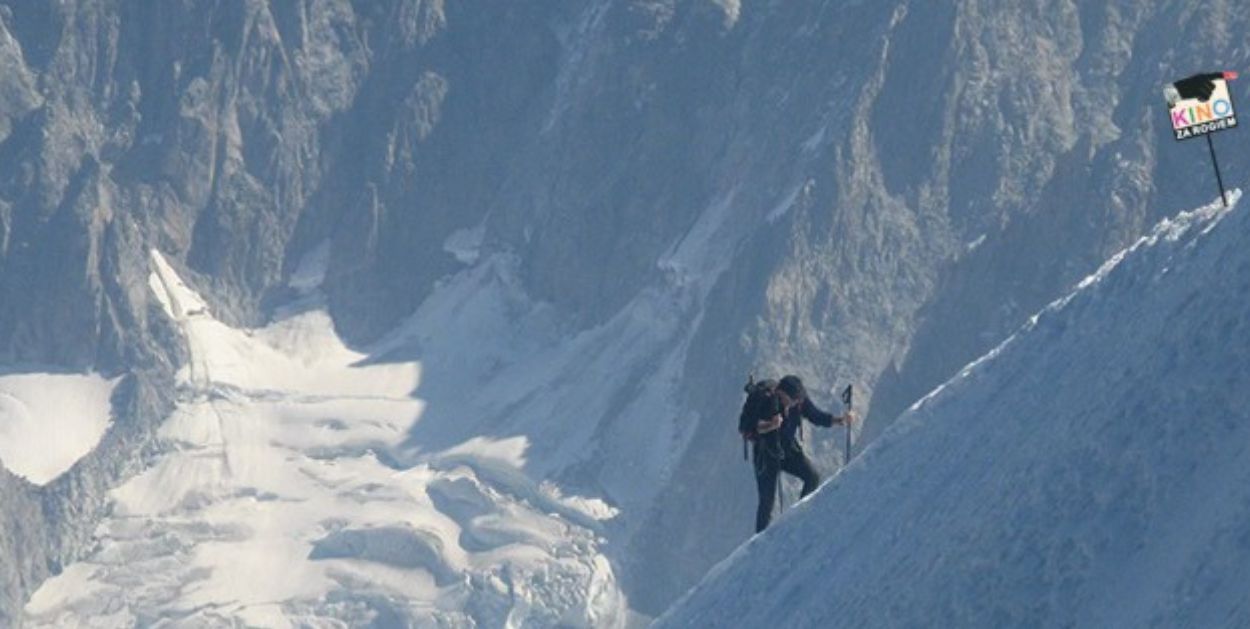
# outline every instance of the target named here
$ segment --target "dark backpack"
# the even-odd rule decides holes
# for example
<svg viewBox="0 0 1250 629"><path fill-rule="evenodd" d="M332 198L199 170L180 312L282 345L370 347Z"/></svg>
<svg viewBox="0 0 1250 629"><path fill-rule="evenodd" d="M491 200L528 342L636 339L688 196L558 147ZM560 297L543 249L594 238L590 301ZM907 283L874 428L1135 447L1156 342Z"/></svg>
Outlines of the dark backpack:
<svg viewBox="0 0 1250 629"><path fill-rule="evenodd" d="M774 380L766 380L756 381L752 375L744 387L744 391L747 395L740 414L738 430L743 439L744 460L747 458L747 442L757 440L759 436L756 432L756 427L759 421L768 419L781 411L780 402L776 394L778 382Z"/></svg>

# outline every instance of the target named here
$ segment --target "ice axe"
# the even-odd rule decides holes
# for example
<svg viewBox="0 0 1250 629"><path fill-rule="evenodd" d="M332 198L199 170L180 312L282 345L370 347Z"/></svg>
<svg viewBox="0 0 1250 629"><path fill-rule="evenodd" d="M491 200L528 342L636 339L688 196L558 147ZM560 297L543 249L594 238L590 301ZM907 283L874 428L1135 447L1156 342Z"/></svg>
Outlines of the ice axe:
<svg viewBox="0 0 1250 629"><path fill-rule="evenodd" d="M842 393L842 400L845 407L845 411L848 416L853 409L853 384L849 384ZM852 454L852 426L850 420L845 423L846 433L846 442L845 446L846 458L846 463L849 463Z"/></svg>

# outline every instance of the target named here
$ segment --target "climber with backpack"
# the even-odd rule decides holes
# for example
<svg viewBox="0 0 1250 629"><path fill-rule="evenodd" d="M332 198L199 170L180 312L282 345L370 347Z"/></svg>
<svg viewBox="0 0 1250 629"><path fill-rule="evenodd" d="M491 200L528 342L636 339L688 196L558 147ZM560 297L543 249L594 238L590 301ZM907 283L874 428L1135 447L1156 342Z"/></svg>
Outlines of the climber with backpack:
<svg viewBox="0 0 1250 629"><path fill-rule="evenodd" d="M853 411L847 410L843 416L837 417L819 408L808 398L802 382L796 375L786 375L778 381L768 380L756 382L752 377L745 388L748 395L739 418L739 431L744 439L744 458L746 454L746 441L753 442L753 463L759 496L756 520L756 533L764 530L770 522L773 508L779 489L781 471L803 480L802 496L806 496L818 487L821 478L803 451L800 440L802 422L804 418L818 426L831 427L836 424L845 425L849 430L856 418Z"/></svg>

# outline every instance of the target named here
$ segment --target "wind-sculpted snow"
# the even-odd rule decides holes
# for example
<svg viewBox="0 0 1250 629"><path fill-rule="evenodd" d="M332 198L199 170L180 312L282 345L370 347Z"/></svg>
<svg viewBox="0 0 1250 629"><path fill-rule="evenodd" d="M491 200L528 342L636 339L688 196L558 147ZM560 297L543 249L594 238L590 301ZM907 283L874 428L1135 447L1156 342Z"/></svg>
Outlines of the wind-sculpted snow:
<svg viewBox="0 0 1250 629"><path fill-rule="evenodd" d="M1165 221L1082 283L1075 292L1042 311L1007 341L917 403L845 471L723 562L658 622L657 627L821 626L826 627L1237 627L1250 625L1245 585L1250 582L1250 363L1250 211L1224 208L1218 202Z"/></svg>
<svg viewBox="0 0 1250 629"><path fill-rule="evenodd" d="M178 408L159 430L167 449L152 467L113 491L113 513L97 530L97 550L41 586L25 609L32 626L130 626L162 623L296 626L339 621L355 627L363 624L528 625L614 626L623 622L624 605L610 568L598 551L597 515L528 482L522 472L527 446L525 439L470 441L441 453L413 454L400 445L412 425L422 419L423 403L411 396L421 382L417 363L378 363L341 345L317 302L315 272L301 276L304 298L264 329L237 330L215 320L200 297L185 285L163 257L154 253L151 288L186 335L191 359L182 373Z"/></svg>

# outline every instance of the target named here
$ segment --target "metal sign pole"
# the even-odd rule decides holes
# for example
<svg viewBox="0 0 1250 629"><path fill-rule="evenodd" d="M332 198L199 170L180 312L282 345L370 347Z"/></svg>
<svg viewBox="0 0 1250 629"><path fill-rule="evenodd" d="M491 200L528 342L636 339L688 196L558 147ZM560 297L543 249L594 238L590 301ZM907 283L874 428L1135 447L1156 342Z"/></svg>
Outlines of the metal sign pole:
<svg viewBox="0 0 1250 629"><path fill-rule="evenodd" d="M1210 133L1205 134L1219 187L1221 199L1225 208L1228 207L1227 199L1216 155Z"/></svg>
<svg viewBox="0 0 1250 629"><path fill-rule="evenodd" d="M1185 140L1198 135L1205 135L1217 182L1223 207L1227 208L1229 204L1211 135L1219 131L1236 128L1237 124L1233 103L1233 97L1227 82L1238 79L1238 73L1233 71L1199 73L1167 84L1163 90L1168 107L1172 127L1176 141Z"/></svg>

